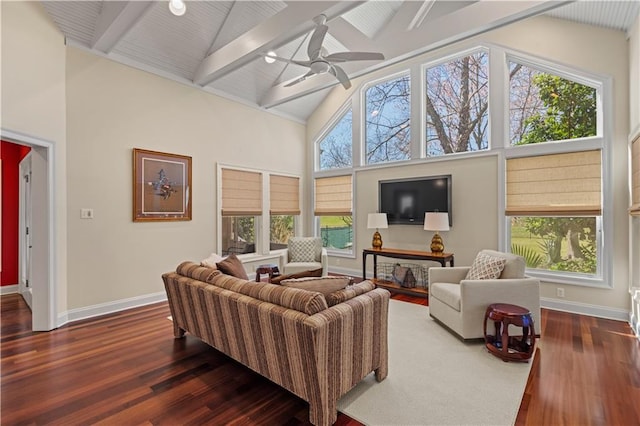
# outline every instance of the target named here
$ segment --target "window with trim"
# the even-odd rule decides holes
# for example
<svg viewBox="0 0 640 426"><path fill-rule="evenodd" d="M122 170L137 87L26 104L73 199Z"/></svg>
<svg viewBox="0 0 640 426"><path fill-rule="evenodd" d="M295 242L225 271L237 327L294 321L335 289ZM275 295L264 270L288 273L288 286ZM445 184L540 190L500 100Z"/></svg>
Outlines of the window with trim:
<svg viewBox="0 0 640 426"><path fill-rule="evenodd" d="M529 269L561 272L578 276L601 277L602 242L600 236L602 209L602 158L601 150L573 152L506 159L506 215L509 220L510 252L523 256Z"/></svg>
<svg viewBox="0 0 640 426"><path fill-rule="evenodd" d="M377 164L410 159L410 117L411 113L410 92L410 75L405 75L373 85L365 90L365 164Z"/></svg>
<svg viewBox="0 0 640 426"><path fill-rule="evenodd" d="M256 253L256 235L258 235L258 228L256 218L262 215L262 174L257 172L251 172L226 168L222 168L222 204L221 255L227 255L232 253L239 254Z"/></svg>
<svg viewBox="0 0 640 426"><path fill-rule="evenodd" d="M488 51L480 51L439 65L426 68L425 75L426 139L426 157L433 157L454 153L484 150L488 149L488 126L489 120L488 111L489 95L488 72Z"/></svg>
<svg viewBox="0 0 640 426"><path fill-rule="evenodd" d="M299 189L299 177L283 176L271 174L270 179L270 250L286 249L289 238L295 236L295 217L300 216Z"/></svg>
<svg viewBox="0 0 640 426"><path fill-rule="evenodd" d="M509 221L510 250L525 257L528 269L555 273L567 277L602 279L603 274L602 208L603 166L601 149L584 151L578 141L598 136L598 90L590 85L548 71L544 71L511 59L508 63L509 77L509 145L519 148L527 145L563 141L561 145L551 145L543 149L544 155L516 158L517 153L507 160L506 214ZM566 152L566 142L576 146L576 152ZM603 146L604 141L599 138L597 145Z"/></svg>
<svg viewBox="0 0 640 426"><path fill-rule="evenodd" d="M510 141L511 145L521 145L553 141L568 140L596 136L597 132L597 106L596 89L580 83L547 72L543 72L510 60L509 65L509 117Z"/></svg>
<svg viewBox="0 0 640 426"><path fill-rule="evenodd" d="M314 213L318 220L319 232L323 242L323 247L335 252L353 253L353 226L352 203L352 175L337 176L316 178L314 182L315 190L315 200Z"/></svg>
<svg viewBox="0 0 640 426"><path fill-rule="evenodd" d="M352 110L350 107L342 116L324 138L318 144L318 148L319 170L326 170L351 167L353 163L353 158L352 149L353 145L352 140Z"/></svg>

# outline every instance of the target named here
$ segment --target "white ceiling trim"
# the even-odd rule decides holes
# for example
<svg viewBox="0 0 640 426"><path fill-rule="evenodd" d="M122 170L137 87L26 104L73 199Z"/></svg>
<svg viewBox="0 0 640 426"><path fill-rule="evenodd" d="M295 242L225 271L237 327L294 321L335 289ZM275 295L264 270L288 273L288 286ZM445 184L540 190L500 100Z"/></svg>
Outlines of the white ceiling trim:
<svg viewBox="0 0 640 426"><path fill-rule="evenodd" d="M95 32L92 39L91 48L107 53L114 47L150 8L154 1L117 1L115 2L103 2L101 11L96 22Z"/></svg>

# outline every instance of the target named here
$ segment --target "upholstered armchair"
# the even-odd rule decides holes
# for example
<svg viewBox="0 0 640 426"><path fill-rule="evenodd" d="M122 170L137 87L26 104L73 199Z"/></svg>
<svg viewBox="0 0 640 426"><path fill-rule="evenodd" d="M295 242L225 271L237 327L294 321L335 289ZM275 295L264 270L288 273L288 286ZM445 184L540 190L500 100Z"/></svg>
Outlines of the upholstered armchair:
<svg viewBox="0 0 640 426"><path fill-rule="evenodd" d="M328 258L326 249L322 246L322 242L321 238L313 237L293 237L289 239L288 246L283 255L283 274L290 274L322 268L322 276L328 275Z"/></svg>
<svg viewBox="0 0 640 426"><path fill-rule="evenodd" d="M536 334L540 335L540 312L539 279L525 277L525 261L521 256L489 250L484 250L479 253L471 267L433 267L429 269L429 306L430 316L464 340L484 337L483 323L487 306L494 303L506 303L521 306L530 310L533 319Z"/></svg>

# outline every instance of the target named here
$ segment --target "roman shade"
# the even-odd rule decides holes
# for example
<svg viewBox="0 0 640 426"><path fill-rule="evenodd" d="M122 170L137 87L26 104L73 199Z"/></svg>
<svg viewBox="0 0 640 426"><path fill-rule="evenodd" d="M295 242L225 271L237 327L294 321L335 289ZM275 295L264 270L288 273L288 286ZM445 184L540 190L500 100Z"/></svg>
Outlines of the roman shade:
<svg viewBox="0 0 640 426"><path fill-rule="evenodd" d="M601 151L597 150L508 159L506 174L506 216L598 216L602 214L601 195Z"/></svg>
<svg viewBox="0 0 640 426"><path fill-rule="evenodd" d="M222 168L222 216L254 216L262 214L262 174L255 172L251 172L239 170Z"/></svg>
<svg viewBox="0 0 640 426"><path fill-rule="evenodd" d="M300 215L299 190L299 178L275 175L270 175L270 215Z"/></svg>
<svg viewBox="0 0 640 426"><path fill-rule="evenodd" d="M629 210L630 215L640 216L640 135L632 142L631 151L631 206Z"/></svg>
<svg viewBox="0 0 640 426"><path fill-rule="evenodd" d="M315 178L315 203L314 214L317 216L348 216L352 214L352 176L350 175L321 178Z"/></svg>

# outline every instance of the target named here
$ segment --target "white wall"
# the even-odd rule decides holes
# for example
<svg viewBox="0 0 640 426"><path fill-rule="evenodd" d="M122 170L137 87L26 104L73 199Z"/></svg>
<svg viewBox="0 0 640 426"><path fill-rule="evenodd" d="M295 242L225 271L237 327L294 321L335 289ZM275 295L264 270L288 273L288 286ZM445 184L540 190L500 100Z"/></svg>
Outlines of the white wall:
<svg viewBox="0 0 640 426"><path fill-rule="evenodd" d="M613 248L613 289L601 289L564 285L566 297L558 300L566 309L593 313L603 306L607 316L623 317L628 312L629 230L626 209L628 205L627 174L627 138L629 130L629 75L628 48L624 33L545 17L538 17L498 29L472 39L425 55L355 81L353 90L347 91L335 88L307 121L307 140L310 147L321 130L335 112L357 89L359 83L407 68L412 64L429 61L484 42L502 46L605 77L611 77L613 81L613 131L612 146L614 243ZM371 188L377 180L410 175L426 175L448 173L465 176L453 181L454 201L454 227L443 235L447 249L456 253L456 265L470 264L476 252L483 248L498 248L498 212L491 202L498 199L497 174L497 161L484 172L473 175L468 169L478 167L474 160L459 160L440 163L426 163L423 170L413 165L408 173L403 166L386 169L382 175L375 171L356 172L356 189ZM366 229L366 213L376 210L377 192L356 193L357 242L355 259L331 259L330 266L356 271L361 270L361 250L370 246L370 231ZM412 232L393 226L383 233L383 238L389 247L426 247L425 231ZM458 183L467 179L476 179L468 184L483 187L487 202L469 203L468 198L474 199L479 195ZM542 298L553 302L559 284L543 283L541 287Z"/></svg>
<svg viewBox="0 0 640 426"><path fill-rule="evenodd" d="M66 310L67 250L66 217L67 213L66 186L66 121L65 98L65 55L64 38L46 14L39 2L12 2L0 1L1 20L2 108L1 123L3 130L7 130L52 143L55 165L55 205L53 214L56 238L54 271L57 288L57 305L59 313ZM47 259L48 247L34 247L39 260L34 259L34 291L47 290L39 288L42 284L41 279L50 279ZM42 224L45 206L41 206L34 214L34 224ZM46 153L43 148L37 148L35 155L43 160ZM36 314L41 314L39 307Z"/></svg>
<svg viewBox="0 0 640 426"><path fill-rule="evenodd" d="M74 309L164 291L160 274L175 268L182 260L203 260L216 248L216 162L304 176L305 168L305 129L302 125L139 70L128 67L75 48L67 48L68 206L69 308ZM132 223L132 151L133 147L192 156L193 220L184 222ZM80 219L80 208L94 208L94 220Z"/></svg>

